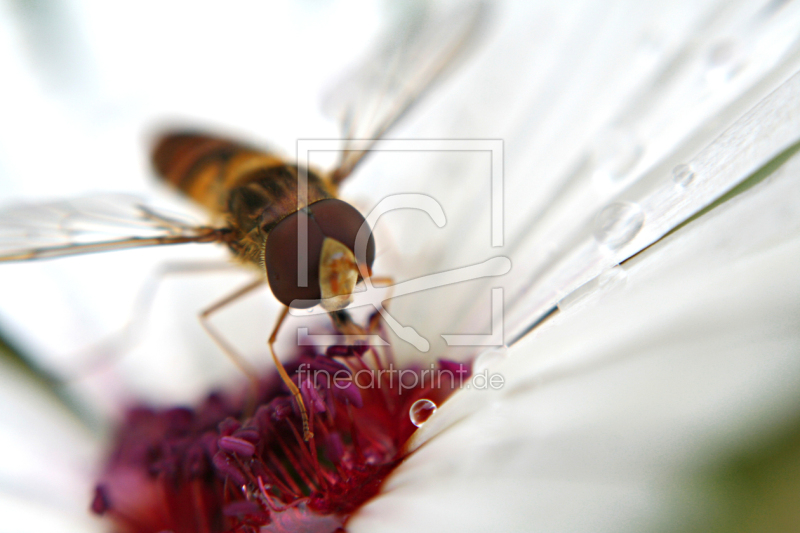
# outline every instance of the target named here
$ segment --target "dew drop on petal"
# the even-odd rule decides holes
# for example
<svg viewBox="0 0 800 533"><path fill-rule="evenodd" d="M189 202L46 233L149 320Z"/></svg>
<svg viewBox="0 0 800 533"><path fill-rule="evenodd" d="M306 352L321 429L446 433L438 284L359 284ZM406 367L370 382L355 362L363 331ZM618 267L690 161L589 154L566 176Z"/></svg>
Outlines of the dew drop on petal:
<svg viewBox="0 0 800 533"><path fill-rule="evenodd" d="M695 179L695 173L691 164L681 164L674 167L672 174L673 183L682 188L687 186Z"/></svg>
<svg viewBox="0 0 800 533"><path fill-rule="evenodd" d="M428 399L420 399L414 402L409 410L409 416L411 421L416 427L420 427L436 412L437 408L435 403Z"/></svg>
<svg viewBox="0 0 800 533"><path fill-rule="evenodd" d="M631 241L641 229L644 223L644 212L638 204L627 202L615 202L605 207L596 217L594 223L594 237L602 244L612 249L619 248Z"/></svg>
<svg viewBox="0 0 800 533"><path fill-rule="evenodd" d="M741 56L741 46L734 40L727 39L719 42L710 49L706 58L707 68L705 74L705 78L708 85L713 86L718 86L727 82L737 75L744 68L744 60Z"/></svg>
<svg viewBox="0 0 800 533"><path fill-rule="evenodd" d="M489 349L479 354L473 364L473 374L477 374L482 372L493 366L507 357L507 346L502 346Z"/></svg>

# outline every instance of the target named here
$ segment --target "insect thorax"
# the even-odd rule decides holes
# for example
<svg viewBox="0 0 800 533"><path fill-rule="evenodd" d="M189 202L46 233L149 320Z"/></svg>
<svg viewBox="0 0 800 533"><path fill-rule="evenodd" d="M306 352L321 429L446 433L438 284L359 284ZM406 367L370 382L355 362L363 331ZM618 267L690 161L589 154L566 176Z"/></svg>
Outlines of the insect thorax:
<svg viewBox="0 0 800 533"><path fill-rule="evenodd" d="M325 182L312 171L307 171L307 191L304 201L300 199L298 168L294 165L281 165L253 170L239 180L237 186L230 190L227 199L226 218L233 232L230 245L235 254L243 261L259 264L262 259L265 243L271 229L286 217L306 206L321 200L334 197L332 193Z"/></svg>

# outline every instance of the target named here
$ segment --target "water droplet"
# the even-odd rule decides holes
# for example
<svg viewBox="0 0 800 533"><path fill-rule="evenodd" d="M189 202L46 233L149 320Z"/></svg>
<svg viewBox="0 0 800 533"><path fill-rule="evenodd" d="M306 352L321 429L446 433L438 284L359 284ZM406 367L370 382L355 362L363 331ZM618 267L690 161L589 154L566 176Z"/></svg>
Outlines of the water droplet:
<svg viewBox="0 0 800 533"><path fill-rule="evenodd" d="M411 421L416 427L420 427L436 412L437 408L435 403L428 399L420 399L413 403L409 411L409 416Z"/></svg>
<svg viewBox="0 0 800 533"><path fill-rule="evenodd" d="M612 249L616 249L630 242L640 231L644 223L644 213L638 204L627 202L615 202L605 207L597 216L594 223L594 236L599 242Z"/></svg>
<svg viewBox="0 0 800 533"><path fill-rule="evenodd" d="M678 186L683 188L689 185L694 180L695 174L693 167L689 164L679 164L672 170L672 178L674 183Z"/></svg>
<svg viewBox="0 0 800 533"><path fill-rule="evenodd" d="M744 60L742 56L741 46L734 40L724 40L711 47L706 57L707 69L705 73L705 79L708 84L713 86L720 85L728 81L735 76L741 71L744 65Z"/></svg>
<svg viewBox="0 0 800 533"><path fill-rule="evenodd" d="M626 177L639 160L643 152L643 148L632 134L626 131L618 129L613 129L600 135L593 149L592 156L594 167L593 175L595 179L619 181Z"/></svg>
<svg viewBox="0 0 800 533"><path fill-rule="evenodd" d="M502 346L489 349L478 355L473 364L473 374L480 373L501 361L507 356L507 346Z"/></svg>

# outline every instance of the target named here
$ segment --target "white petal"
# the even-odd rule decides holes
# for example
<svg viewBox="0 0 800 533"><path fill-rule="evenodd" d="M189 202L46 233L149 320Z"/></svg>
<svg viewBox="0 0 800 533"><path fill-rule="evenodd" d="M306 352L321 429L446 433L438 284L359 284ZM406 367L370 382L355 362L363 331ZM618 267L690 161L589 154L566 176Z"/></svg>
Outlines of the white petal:
<svg viewBox="0 0 800 533"><path fill-rule="evenodd" d="M371 531L375 532L440 531L480 532L493 531L529 533L537 531L559 532L564 531L623 531L653 524L651 518L664 510L664 490L654 487L604 482L575 482L567 480L538 479L523 483L518 479L494 475L487 477L478 475L470 478L432 480L428 485L402 487L393 491L384 499L369 505L348 523L348 532Z"/></svg>
<svg viewBox="0 0 800 533"><path fill-rule="evenodd" d="M83 517L76 517L74 512L62 512L45 502L34 503L30 500L12 495L3 494L0 498L0 514L3 518L3 523L0 527L0 531L11 533L39 533L43 531L62 533L86 533L107 531L106 527L97 519L93 519L87 515Z"/></svg>
<svg viewBox="0 0 800 533"><path fill-rule="evenodd" d="M99 450L97 438L51 393L16 366L3 360L0 370L0 404L4 405L0 413L0 452L4 458L0 463L0 531L88 531L97 528L99 523L91 518L88 511L92 495L92 481Z"/></svg>
<svg viewBox="0 0 800 533"><path fill-rule="evenodd" d="M439 230L427 218L410 216L380 223L391 227L390 258L376 268L402 279L475 263L496 255L510 256L513 266L508 276L459 284L393 300L391 309L402 324L414 326L438 350L446 350L440 334L486 332L491 318L490 287L504 287L506 342L512 342L578 287L651 244L704 205L708 204L797 140L796 79L786 82L800 68L795 35L800 19L800 5L765 2L715 3L714 2L624 3L581 2L565 8L559 3L508 3L497 8L496 30L488 34L473 62L419 111L409 135L427 138L502 138L504 143L505 243L500 249L490 246L489 157L476 154L376 154L352 184L372 189L378 198L401 182L405 190L425 191L443 204L449 223ZM617 246L607 246L596 237L596 215L614 202L633 202L641 208L642 227ZM690 162L695 166L695 180L684 188L674 185L673 167Z"/></svg>
<svg viewBox="0 0 800 533"><path fill-rule="evenodd" d="M418 448L388 480L384 493L364 508L350 523L352 531L452 530L467 531L491 530L502 523L502 531L619 531L649 529L665 519L676 525L695 518L696 506L710 497L693 484L699 471L776 435L794 416L800 396L800 292L796 265L800 263L800 155L738 196L692 222L622 266L627 274L564 310L547 325L512 348L507 360L489 369L506 377L506 385L498 391L462 390L446 403L417 433L411 447Z"/></svg>

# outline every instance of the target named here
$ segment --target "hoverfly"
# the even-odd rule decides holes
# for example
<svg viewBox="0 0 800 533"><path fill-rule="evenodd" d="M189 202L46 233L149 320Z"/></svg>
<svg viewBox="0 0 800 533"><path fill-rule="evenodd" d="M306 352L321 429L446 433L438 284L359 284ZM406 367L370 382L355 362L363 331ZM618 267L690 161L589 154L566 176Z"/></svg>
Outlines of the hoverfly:
<svg viewBox="0 0 800 533"><path fill-rule="evenodd" d="M417 24L408 24L404 31L347 76L330 94L325 105L340 122L345 140L371 140L366 149L354 149L345 141L338 165L330 172L302 169L307 178L307 194L298 195L298 165L269 152L208 133L187 130L167 133L156 143L152 153L153 166L161 178L207 210L220 225L197 226L146 205L133 197L122 195L93 196L66 201L6 208L0 211L0 262L34 260L147 246L189 243L214 243L226 245L238 261L258 267L265 276L221 303L225 305L267 281L283 307L268 343L274 363L296 401L303 418L305 439L312 437L301 393L281 364L272 346L294 300L317 301L331 316L335 328L344 334L363 333L345 311L357 282L371 276L376 247L371 234L366 251L355 251L356 236L366 219L354 208L337 197L339 185L352 173L376 140L383 136L471 42L485 9L482 3L468 3ZM205 310L200 321L219 346L238 364L242 361L202 320L213 310ZM298 251L298 224L308 227L307 249ZM307 284L298 281L298 256L306 259L308 267Z"/></svg>

